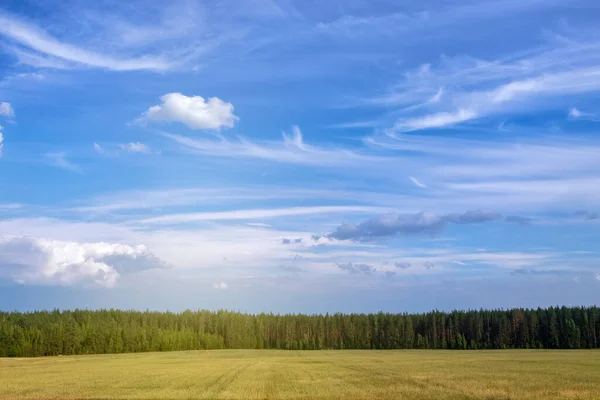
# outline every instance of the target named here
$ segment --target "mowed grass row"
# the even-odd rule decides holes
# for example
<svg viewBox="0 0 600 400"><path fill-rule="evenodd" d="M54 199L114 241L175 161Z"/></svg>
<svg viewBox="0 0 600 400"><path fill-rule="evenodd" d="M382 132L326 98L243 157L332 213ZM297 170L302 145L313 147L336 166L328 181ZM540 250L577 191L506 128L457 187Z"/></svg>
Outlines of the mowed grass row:
<svg viewBox="0 0 600 400"><path fill-rule="evenodd" d="M0 399L34 399L218 399L569 399L600 399L600 351L530 351L526 350L496 351L338 351L218 350L208 351L55 357L26 359L0 359Z"/></svg>

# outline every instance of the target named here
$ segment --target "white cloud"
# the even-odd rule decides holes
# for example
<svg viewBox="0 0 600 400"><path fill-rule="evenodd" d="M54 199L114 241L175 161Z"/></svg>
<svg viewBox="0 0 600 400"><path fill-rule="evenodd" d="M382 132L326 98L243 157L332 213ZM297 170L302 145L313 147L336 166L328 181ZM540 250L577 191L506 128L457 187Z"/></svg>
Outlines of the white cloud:
<svg viewBox="0 0 600 400"><path fill-rule="evenodd" d="M119 143L119 148L124 151L130 152L141 153L150 153L151 151L149 147L146 144L138 142L130 142L132 143L120 144Z"/></svg>
<svg viewBox="0 0 600 400"><path fill-rule="evenodd" d="M223 127L233 127L238 118L233 112L234 108L232 104L223 101L217 97L213 97L206 100L200 96L193 96L189 97L179 93L169 93L161 96L162 104L153 106L143 113L138 121L171 121L183 123L192 129L200 129L217 130Z"/></svg>
<svg viewBox="0 0 600 400"><path fill-rule="evenodd" d="M595 277L596 280L600 281L600 273L597 273Z"/></svg>
<svg viewBox="0 0 600 400"><path fill-rule="evenodd" d="M16 282L23 284L63 285L73 285L82 283L91 282L103 287L114 287L121 274L137 272L148 269L165 267L163 263L151 254L145 246L138 246L134 247L126 245L109 243L83 243L51 240L26 236L2 236L0 240L0 267Z"/></svg>
<svg viewBox="0 0 600 400"><path fill-rule="evenodd" d="M401 120L397 121L391 131L398 131L405 132L417 130L442 127L455 124L477 118L477 113L473 110L464 108L466 109L460 109L455 112L441 112L420 117Z"/></svg>
<svg viewBox="0 0 600 400"><path fill-rule="evenodd" d="M0 204L0 209L3 210L15 210L20 209L24 206L22 204L16 203L9 203L7 204Z"/></svg>
<svg viewBox="0 0 600 400"><path fill-rule="evenodd" d="M52 165L59 168L75 172L81 172L79 166L73 163L67 159L67 154L64 152L58 152L56 153L46 153L45 156L50 163Z"/></svg>
<svg viewBox="0 0 600 400"><path fill-rule="evenodd" d="M291 200L324 200L328 202L344 199L360 198L361 203L396 208L401 204L419 209L422 204L422 200L416 197L388 192L371 192L360 190L346 190L275 185L246 185L244 186L170 188L165 188L161 190L135 190L117 191L80 201L81 205L70 209L77 212L94 213L117 212L125 210L164 209L169 207L184 206L199 206L206 207L217 204L221 206L226 204L239 205L240 201L251 202L258 202L271 201L277 199L285 202ZM253 226L266 226L262 224Z"/></svg>
<svg viewBox="0 0 600 400"><path fill-rule="evenodd" d="M14 48L12 50L19 60L20 63L34 67L39 68L48 69L46 68L55 69L70 69L74 68L74 64L54 57L33 53L34 52L24 51Z"/></svg>
<svg viewBox="0 0 600 400"><path fill-rule="evenodd" d="M419 181L418 179L410 175L409 180L413 183L418 187L423 188L427 188L427 186Z"/></svg>
<svg viewBox="0 0 600 400"><path fill-rule="evenodd" d="M299 207L272 209L259 209L216 212L189 213L183 214L171 214L134 221L139 224L173 224L191 222L209 221L230 220L242 220L267 219L280 217L336 213L373 213L390 211L390 208L363 206L318 206L314 207Z"/></svg>
<svg viewBox="0 0 600 400"><path fill-rule="evenodd" d="M0 116L4 116L6 117L13 118L15 115L14 109L12 107L10 103L6 102L0 102Z"/></svg>
<svg viewBox="0 0 600 400"><path fill-rule="evenodd" d="M510 113L521 113L556 105L559 100L575 95L600 91L600 71L597 66L600 61L600 47L597 41L581 42L574 39L546 45L544 48L532 49L495 60L485 60L468 57L442 57L437 65L427 64L404 74L404 80L392 86L392 90L378 99L370 99L369 104L401 104L405 107L397 111L401 116L389 131L402 132L449 126L494 115ZM573 107L570 112L570 118L598 117ZM444 88L443 96L440 88Z"/></svg>
<svg viewBox="0 0 600 400"><path fill-rule="evenodd" d="M569 109L568 117L571 119L576 120L578 119L591 121L596 122L600 122L600 113L596 113L584 112L575 107L573 107Z"/></svg>
<svg viewBox="0 0 600 400"><path fill-rule="evenodd" d="M295 125L292 128L292 132L291 136L284 132L283 133L283 141L286 146L294 147L301 150L305 150L307 149L303 142L303 138L302 133L299 127Z"/></svg>
<svg viewBox="0 0 600 400"><path fill-rule="evenodd" d="M38 53L51 57L45 65L49 67L51 63L56 64L56 59L84 65L120 71L135 70L167 70L173 65L159 58L144 57L129 59L120 59L86 50L60 41L52 37L41 29L4 13L0 13L0 34L12 41L24 46ZM44 60L38 54L30 53L31 59ZM21 57L22 62L28 59ZM36 66L40 66L39 62L35 62Z"/></svg>
<svg viewBox="0 0 600 400"><path fill-rule="evenodd" d="M218 290L224 290L228 288L228 286L225 282L222 282L218 283L214 283L212 287Z"/></svg>
<svg viewBox="0 0 600 400"><path fill-rule="evenodd" d="M94 142L93 145L95 151L99 154L107 156L117 156L124 152L129 153L140 153L149 154L152 152L151 148L147 145L143 143L139 142L135 142L115 144L105 144L104 146Z"/></svg>
<svg viewBox="0 0 600 400"><path fill-rule="evenodd" d="M246 223L247 226L255 227L260 228L271 228L271 226L270 224L262 223Z"/></svg>
<svg viewBox="0 0 600 400"><path fill-rule="evenodd" d="M471 208L487 207L508 212L527 212L564 211L566 203L570 209L591 209L600 198L600 183L597 172L600 167L600 142L594 138L562 138L542 136L536 131L532 134L514 141L507 141L502 138L481 140L417 135L393 135L374 137L367 140L368 144L399 152L397 157L411 160L405 169L419 172L419 178L427 182L429 186L435 189L434 197L421 197L423 207L432 208L463 206ZM414 204L407 198L402 204ZM437 197L438 204L429 203Z"/></svg>
<svg viewBox="0 0 600 400"><path fill-rule="evenodd" d="M49 219L22 219L0 220L0 231L21 237L25 232L33 237L52 237L54 242L99 243L144 243L157 258L169 264L173 268L155 271L151 275L182 280L201 276L208 284L241 280L243 275L263 279L280 265L295 265L307 271L306 278L338 276L337 263L350 261L379 267L383 261L398 260L403 262L382 270L395 270L404 275L440 274L448 272L454 275L467 271L451 263L457 259L476 267L469 272L481 272L482 276L487 276L497 268L500 275L507 275L504 269L525 268L556 268L563 262L571 266L573 262L572 255L561 252L480 252L467 248L423 248L408 246L394 248L368 243L352 243L330 242L325 246L311 245L311 231L291 230L252 228L242 224L232 225L211 224L200 228L136 229L121 223L96 223ZM149 256L132 259L125 257L105 257L100 260L94 256L94 260L110 266L121 275L119 285L135 285L137 280L150 275L149 271L125 279L125 272L160 267L162 263ZM595 254L578 256L578 266L595 272L598 259ZM300 251L293 246L281 246L281 237L300 237L307 246ZM421 267L428 261L434 263L436 268L429 270ZM8 257L8 252L0 247L0 257ZM5 263L1 263L0 271L6 272ZM87 278L86 282L93 282L91 278Z"/></svg>
<svg viewBox="0 0 600 400"><path fill-rule="evenodd" d="M572 118L576 119L582 116L582 114L580 110L575 107L570 108L570 109L568 114L570 118Z"/></svg>
<svg viewBox="0 0 600 400"><path fill-rule="evenodd" d="M249 158L294 164L332 166L336 165L366 169L367 168L379 168L390 164L393 160L397 164L399 160L356 152L348 149L318 147L310 145L304 142L301 131L298 127L294 127L292 135L283 134L283 141L252 142L243 138L233 141L222 138L221 140L205 139L192 139L185 136L163 133L164 136L185 147L188 151L205 156L231 158Z"/></svg>
<svg viewBox="0 0 600 400"><path fill-rule="evenodd" d="M444 92L443 88L440 88L436 94L429 99L427 103L430 104L440 103L439 102L442 97Z"/></svg>

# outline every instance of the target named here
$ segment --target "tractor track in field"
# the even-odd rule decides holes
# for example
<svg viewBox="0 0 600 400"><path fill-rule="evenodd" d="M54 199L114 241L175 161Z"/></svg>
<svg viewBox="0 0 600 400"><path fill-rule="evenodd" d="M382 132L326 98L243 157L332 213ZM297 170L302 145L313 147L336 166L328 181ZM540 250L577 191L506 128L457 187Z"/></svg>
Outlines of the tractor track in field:
<svg viewBox="0 0 600 400"><path fill-rule="evenodd" d="M242 373L253 365L253 363L248 363L228 371L221 375L212 382L210 383L204 388L203 395L209 395L208 399L209 398L213 398L222 392Z"/></svg>

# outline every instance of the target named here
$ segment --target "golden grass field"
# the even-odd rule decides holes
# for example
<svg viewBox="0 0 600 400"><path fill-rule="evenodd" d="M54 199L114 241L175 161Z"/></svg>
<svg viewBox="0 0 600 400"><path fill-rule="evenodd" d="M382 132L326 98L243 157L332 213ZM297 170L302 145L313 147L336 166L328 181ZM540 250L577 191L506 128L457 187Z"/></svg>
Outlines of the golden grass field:
<svg viewBox="0 0 600 400"><path fill-rule="evenodd" d="M0 398L7 399L294 399L600 399L600 351L538 351L518 350L496 351L297 351L253 350L219 350L207 351L52 357L25 359L0 359Z"/></svg>

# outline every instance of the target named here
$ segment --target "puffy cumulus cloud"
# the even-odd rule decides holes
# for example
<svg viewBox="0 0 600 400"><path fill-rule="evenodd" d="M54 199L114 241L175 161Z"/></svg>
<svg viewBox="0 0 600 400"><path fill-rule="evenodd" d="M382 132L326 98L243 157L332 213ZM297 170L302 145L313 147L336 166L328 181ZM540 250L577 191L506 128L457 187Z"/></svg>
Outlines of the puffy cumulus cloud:
<svg viewBox="0 0 600 400"><path fill-rule="evenodd" d="M7 102L0 102L0 116L4 116L7 117L12 118L16 115L15 114L14 110L11 104Z"/></svg>
<svg viewBox="0 0 600 400"><path fill-rule="evenodd" d="M162 104L153 106L143 113L138 121L170 121L182 123L192 129L202 129L217 130L223 127L233 127L238 118L234 113L234 108L232 104L224 101L216 97L212 97L207 100L200 96L193 96L189 97L179 93L168 93L161 97Z"/></svg>
<svg viewBox="0 0 600 400"><path fill-rule="evenodd" d="M22 284L65 285L72 285L92 282L101 287L114 287L121 275L156 268L163 268L167 265L157 258L143 245L137 246L109 243L83 243L51 240L26 236L5 236L0 238L0 274Z"/></svg>
<svg viewBox="0 0 600 400"><path fill-rule="evenodd" d="M337 267L342 270L348 272L352 274L362 274L369 275L377 270L370 265L366 264L357 263L336 263Z"/></svg>
<svg viewBox="0 0 600 400"><path fill-rule="evenodd" d="M404 214L390 213L374 218L366 220L358 224L350 223L342 224L333 232L325 236L330 239L343 240L370 240L379 237L387 237L399 234L426 234L433 235L442 231L448 223L463 224L469 224L480 223L502 219L502 215L495 212L487 212L479 210L474 210L459 214L439 215L430 211L424 211L414 214Z"/></svg>
<svg viewBox="0 0 600 400"><path fill-rule="evenodd" d="M225 282L221 282L219 283L215 283L213 284L213 288L219 290L224 290L228 288L228 286Z"/></svg>
<svg viewBox="0 0 600 400"><path fill-rule="evenodd" d="M515 223L522 226L527 226L532 224L533 220L533 218L520 216L507 216L504 221L508 222Z"/></svg>

